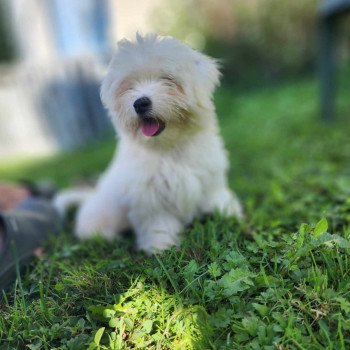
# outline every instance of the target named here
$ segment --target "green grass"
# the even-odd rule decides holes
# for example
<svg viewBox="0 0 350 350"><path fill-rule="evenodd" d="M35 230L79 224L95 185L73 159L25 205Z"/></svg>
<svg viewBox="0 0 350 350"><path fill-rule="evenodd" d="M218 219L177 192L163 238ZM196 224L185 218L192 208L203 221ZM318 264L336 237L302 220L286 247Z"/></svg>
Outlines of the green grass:
<svg viewBox="0 0 350 350"><path fill-rule="evenodd" d="M329 126L319 121L316 84L311 81L301 81L270 90L240 94L227 88L221 88L215 97L223 133L231 158L230 182L244 203L248 220L242 224L213 215L201 222L197 221L184 234L184 243L179 251L171 250L157 256L147 257L134 251L132 237L126 237L112 244L96 239L83 243L78 242L68 233L50 241L45 258L32 264L22 276L22 284L17 283L2 299L0 311L0 349L132 349L136 348L163 349L350 349L350 141L350 103L348 96L350 85L347 71L340 83L337 121ZM28 178L51 178L63 186L75 183L83 177L94 177L105 168L113 152L113 140L47 160L0 166L0 176L5 179Z"/></svg>

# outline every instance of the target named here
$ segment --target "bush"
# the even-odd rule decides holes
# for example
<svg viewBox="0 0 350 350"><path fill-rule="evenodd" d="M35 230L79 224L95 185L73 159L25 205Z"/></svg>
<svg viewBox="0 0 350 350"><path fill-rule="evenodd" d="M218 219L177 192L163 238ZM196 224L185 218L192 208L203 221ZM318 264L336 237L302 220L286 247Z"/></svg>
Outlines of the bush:
<svg viewBox="0 0 350 350"><path fill-rule="evenodd" d="M168 0L157 11L155 26L161 33L173 35L206 52L211 55L224 59L223 64L225 76L231 82L245 84L253 80L255 84L258 77L263 82L277 80L286 75L302 73L311 69L315 61L316 36L316 10L319 0L295 0L291 1L271 0L222 0L218 1L202 0L180 0L175 2Z"/></svg>

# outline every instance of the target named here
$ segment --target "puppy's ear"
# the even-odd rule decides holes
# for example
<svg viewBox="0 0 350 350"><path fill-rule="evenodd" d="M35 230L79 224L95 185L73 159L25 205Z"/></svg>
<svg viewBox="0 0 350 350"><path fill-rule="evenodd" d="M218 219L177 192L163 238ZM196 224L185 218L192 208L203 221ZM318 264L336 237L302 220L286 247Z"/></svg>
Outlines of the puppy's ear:
<svg viewBox="0 0 350 350"><path fill-rule="evenodd" d="M100 94L101 100L103 104L106 108L110 110L115 100L115 95L117 88L120 83L121 79L121 69L118 69L121 64L119 57L120 53L124 51L129 51L133 44L129 41L126 38L118 42L117 49L110 62L107 69L107 72L102 82L100 90Z"/></svg>
<svg viewBox="0 0 350 350"><path fill-rule="evenodd" d="M212 99L213 92L220 82L220 78L221 74L219 70L219 63L214 59L207 56L203 54L199 54L195 60L195 78L194 91L199 103L205 106L207 101Z"/></svg>
<svg viewBox="0 0 350 350"><path fill-rule="evenodd" d="M110 101L112 97L112 87L113 81L109 78L108 74L103 80L101 85L100 92L100 96L102 103L103 104L105 108L109 108L108 103L108 101Z"/></svg>
<svg viewBox="0 0 350 350"><path fill-rule="evenodd" d="M101 100L105 108L106 108L111 111L115 102L116 96L116 92L121 80L121 78L117 69L113 68L114 64L113 59L109 66L107 73L102 82L100 90L100 94Z"/></svg>

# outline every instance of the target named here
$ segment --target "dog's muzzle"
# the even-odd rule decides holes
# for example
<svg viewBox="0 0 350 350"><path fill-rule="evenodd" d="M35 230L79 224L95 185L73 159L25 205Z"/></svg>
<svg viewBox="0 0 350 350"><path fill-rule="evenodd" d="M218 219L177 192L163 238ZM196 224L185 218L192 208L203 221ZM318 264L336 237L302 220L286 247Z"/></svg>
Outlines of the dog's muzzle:
<svg viewBox="0 0 350 350"><path fill-rule="evenodd" d="M165 123L158 118L152 116L152 101L148 97L144 96L144 97L139 98L134 102L133 106L137 114L141 120L141 130L144 135L148 137L153 137L159 135L165 128Z"/></svg>

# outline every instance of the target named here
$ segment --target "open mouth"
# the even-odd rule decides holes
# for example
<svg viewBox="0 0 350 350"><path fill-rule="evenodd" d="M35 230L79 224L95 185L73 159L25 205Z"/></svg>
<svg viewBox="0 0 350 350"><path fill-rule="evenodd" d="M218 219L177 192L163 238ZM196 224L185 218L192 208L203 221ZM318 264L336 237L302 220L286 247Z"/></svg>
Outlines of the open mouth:
<svg viewBox="0 0 350 350"><path fill-rule="evenodd" d="M165 128L165 123L161 120L157 118L151 117L147 117L142 120L141 129L142 132L145 136L150 137L158 136Z"/></svg>

